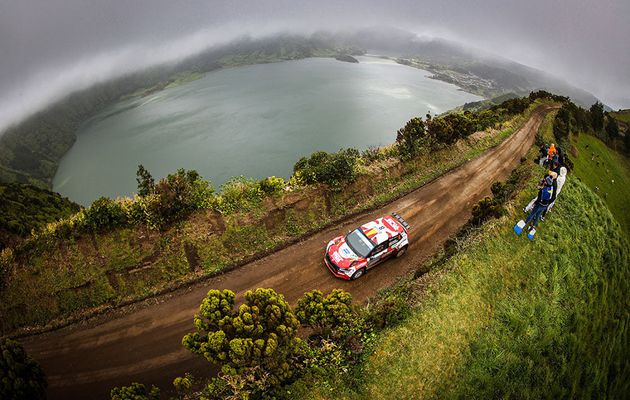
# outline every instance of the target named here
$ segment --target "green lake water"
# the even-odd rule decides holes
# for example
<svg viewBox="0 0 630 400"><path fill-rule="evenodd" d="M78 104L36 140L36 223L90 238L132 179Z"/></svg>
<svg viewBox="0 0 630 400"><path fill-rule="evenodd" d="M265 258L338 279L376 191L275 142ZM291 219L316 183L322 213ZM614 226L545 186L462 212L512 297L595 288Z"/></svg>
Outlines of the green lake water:
<svg viewBox="0 0 630 400"><path fill-rule="evenodd" d="M459 90L455 85L427 78L430 73L374 57L358 57L361 63L355 64L321 58L239 67L212 72L195 81L157 92L146 97L135 97L121 101L107 108L84 123L77 133L77 141L62 160L53 182L54 190L85 206L100 196L115 197L132 194L136 189L135 175L138 164L143 164L157 179L180 168L195 169L217 187L231 177L241 175L257 178L273 175L287 177L291 176L293 164L301 157L318 150L335 151L349 146L360 149L392 143L395 139L395 133L410 117L423 116L428 112L441 113L466 102L481 100L478 96Z"/></svg>

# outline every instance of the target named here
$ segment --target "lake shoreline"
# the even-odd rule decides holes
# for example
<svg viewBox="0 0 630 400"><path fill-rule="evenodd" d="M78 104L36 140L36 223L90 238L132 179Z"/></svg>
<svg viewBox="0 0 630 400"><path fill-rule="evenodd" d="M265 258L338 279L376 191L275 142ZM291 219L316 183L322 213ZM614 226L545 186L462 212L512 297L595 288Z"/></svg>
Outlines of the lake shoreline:
<svg viewBox="0 0 630 400"><path fill-rule="evenodd" d="M271 175L289 177L293 165L299 158L320 150L331 152L350 147L361 149L391 143L401 122L428 112L439 114L478 97L458 90L456 86L429 79L426 74L380 57L358 56L359 63L339 62L331 58L311 58L283 63L261 64L222 69L148 95L125 99L103 110L80 127L75 144L62 159L53 181L54 190L84 205L101 196L112 197L132 195L136 190L135 174L138 164L143 164L157 179L180 168L194 169L218 187L234 176L245 175L257 179Z"/></svg>

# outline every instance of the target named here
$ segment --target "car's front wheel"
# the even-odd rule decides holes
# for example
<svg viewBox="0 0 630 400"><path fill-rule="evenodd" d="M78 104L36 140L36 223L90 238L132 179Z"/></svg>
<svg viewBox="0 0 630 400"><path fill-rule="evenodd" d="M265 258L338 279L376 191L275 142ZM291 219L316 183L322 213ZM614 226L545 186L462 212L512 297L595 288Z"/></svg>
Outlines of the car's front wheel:
<svg viewBox="0 0 630 400"><path fill-rule="evenodd" d="M365 272L365 268L362 268L358 270L351 276L351 280L355 280L362 276Z"/></svg>
<svg viewBox="0 0 630 400"><path fill-rule="evenodd" d="M406 253L408 246L404 246L399 250L397 251L395 256L396 258L400 257Z"/></svg>

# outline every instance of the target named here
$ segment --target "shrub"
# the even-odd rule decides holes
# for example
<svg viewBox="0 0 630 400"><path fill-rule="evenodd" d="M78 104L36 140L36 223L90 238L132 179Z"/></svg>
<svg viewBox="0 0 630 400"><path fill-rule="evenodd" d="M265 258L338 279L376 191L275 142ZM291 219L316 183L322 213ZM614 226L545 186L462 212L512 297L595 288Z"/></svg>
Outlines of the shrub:
<svg viewBox="0 0 630 400"><path fill-rule="evenodd" d="M286 183L284 179L280 177L272 176L261 180L257 183L261 191L268 195L276 195L280 193L285 189Z"/></svg>
<svg viewBox="0 0 630 400"><path fill-rule="evenodd" d="M39 365L28 355L19 343L9 339L0 339L0 398L9 400L28 399L45 399L45 392L47 383L43 372Z"/></svg>
<svg viewBox="0 0 630 400"><path fill-rule="evenodd" d="M160 400L160 389L152 385L150 390L143 384L137 383L133 383L129 386L117 388L112 389L110 393L111 400Z"/></svg>
<svg viewBox="0 0 630 400"><path fill-rule="evenodd" d="M375 146L371 146L364 150L361 154L361 158L365 161L363 162L369 163L380 160L386 158L384 153L383 153L379 147Z"/></svg>
<svg viewBox="0 0 630 400"><path fill-rule="evenodd" d="M193 377L190 373L186 373L184 377L178 377L174 379L173 384L174 387L178 393L185 393L191 390L193 385Z"/></svg>
<svg viewBox="0 0 630 400"><path fill-rule="evenodd" d="M4 288L9 278L12 266L14 259L14 251L10 248L3 248L0 252L0 289Z"/></svg>
<svg viewBox="0 0 630 400"><path fill-rule="evenodd" d="M184 347L196 354L203 355L208 361L221 366L222 373L231 376L242 376L258 366L260 372L265 374L264 388L259 387L253 382L245 380L245 383L252 392L278 386L292 377L301 364L301 359L304 354L304 344L297 335L299 322L282 295L277 294L273 289L258 288L254 291L246 291L244 304L234 311L235 294L228 290L210 290L200 306L199 314L195 315L194 322L197 331L186 335L182 341Z"/></svg>
<svg viewBox="0 0 630 400"><path fill-rule="evenodd" d="M297 301L296 316L302 325L317 328L321 331L329 331L335 328L339 328L348 323L352 320L353 313L352 306L352 298L351 294L340 289L334 289L328 296L324 297L321 291L317 290L305 293L303 297Z"/></svg>
<svg viewBox="0 0 630 400"><path fill-rule="evenodd" d="M126 215L120 203L105 197L101 197L93 202L91 206L85 211L85 218L83 222L83 229L87 231L98 232L125 224L127 222Z"/></svg>
<svg viewBox="0 0 630 400"><path fill-rule="evenodd" d="M123 201L120 206L129 222L143 222L152 227L159 228L192 211L197 209L210 207L213 202L213 189L209 181L204 181L196 171L180 169L175 173L171 174L161 180L144 195L135 197L132 203Z"/></svg>
<svg viewBox="0 0 630 400"><path fill-rule="evenodd" d="M322 151L315 152L309 157L302 157L294 166L294 174L300 182L307 184L323 183L335 188L339 188L342 183L355 181L356 177L356 168L359 157L359 151L350 147L349 149L343 149L336 153L329 153Z"/></svg>
<svg viewBox="0 0 630 400"><path fill-rule="evenodd" d="M216 208L223 213L229 214L240 210L247 211L259 205L265 194L259 183L252 179L241 176L230 179L221 186L221 193L216 200Z"/></svg>
<svg viewBox="0 0 630 400"><path fill-rule="evenodd" d="M401 158L406 159L410 159L416 157L420 152L423 146L426 147L428 137L425 128L425 124L421 118L413 118L407 122L405 126L397 131L396 142L398 146Z"/></svg>
<svg viewBox="0 0 630 400"><path fill-rule="evenodd" d="M404 285L394 288L393 293L379 300L368 308L365 317L367 325L379 330L393 326L402 321L411 313L411 307L407 299Z"/></svg>

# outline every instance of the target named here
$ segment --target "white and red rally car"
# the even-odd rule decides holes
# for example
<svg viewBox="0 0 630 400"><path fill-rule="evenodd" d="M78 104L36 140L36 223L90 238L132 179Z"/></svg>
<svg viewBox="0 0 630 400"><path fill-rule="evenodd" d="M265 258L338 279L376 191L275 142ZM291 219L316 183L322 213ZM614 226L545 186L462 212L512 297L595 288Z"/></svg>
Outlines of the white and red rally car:
<svg viewBox="0 0 630 400"><path fill-rule="evenodd" d="M361 276L369 269L391 256L399 257L405 253L408 247L408 230L409 226L405 220L396 213L391 214L367 223L343 236L336 237L327 244L324 261L329 270L337 277L348 280L354 280Z"/></svg>

